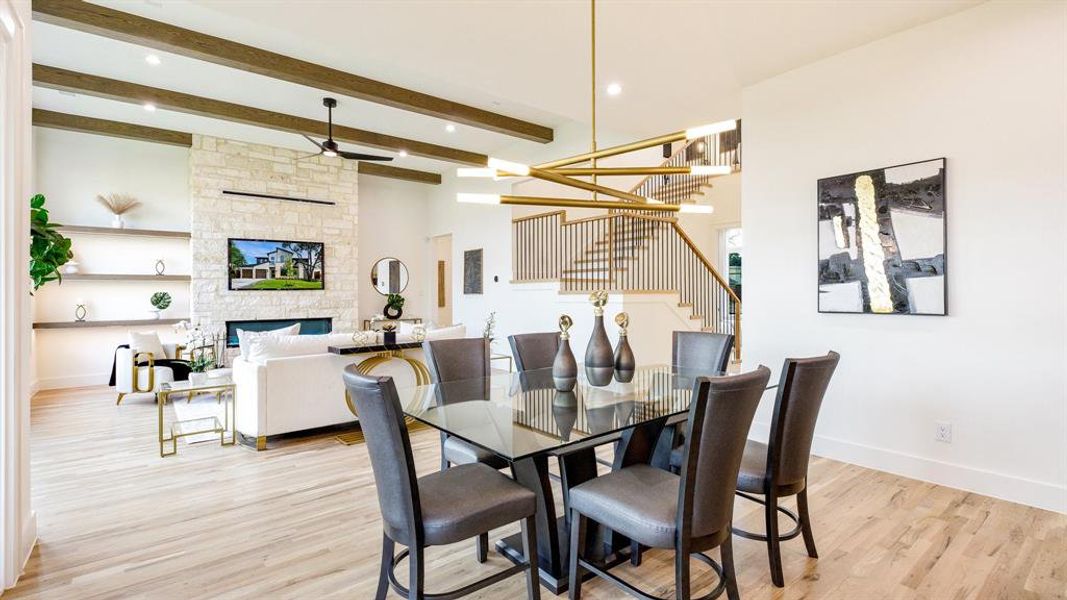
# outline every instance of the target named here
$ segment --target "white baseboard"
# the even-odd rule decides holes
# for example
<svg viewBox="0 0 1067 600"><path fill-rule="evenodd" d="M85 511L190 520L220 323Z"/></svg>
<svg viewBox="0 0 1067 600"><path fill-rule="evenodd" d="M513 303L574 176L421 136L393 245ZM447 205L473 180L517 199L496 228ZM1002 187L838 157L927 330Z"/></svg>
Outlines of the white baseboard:
<svg viewBox="0 0 1067 600"><path fill-rule="evenodd" d="M1056 512L1067 514L1067 486L1044 482L927 458L887 449L875 447L816 434L811 452L815 455L911 478ZM769 435L769 423L752 423L753 439L766 440Z"/></svg>
<svg viewBox="0 0 1067 600"><path fill-rule="evenodd" d="M37 516L36 511L31 511L29 517L24 524L21 540L23 541L23 552L22 559L20 563L20 571L19 576L23 573L32 553L38 542Z"/></svg>
<svg viewBox="0 0 1067 600"><path fill-rule="evenodd" d="M45 378L39 379L36 383L37 391L94 386L106 385L110 377L110 372L103 372L102 373L75 375L59 377Z"/></svg>

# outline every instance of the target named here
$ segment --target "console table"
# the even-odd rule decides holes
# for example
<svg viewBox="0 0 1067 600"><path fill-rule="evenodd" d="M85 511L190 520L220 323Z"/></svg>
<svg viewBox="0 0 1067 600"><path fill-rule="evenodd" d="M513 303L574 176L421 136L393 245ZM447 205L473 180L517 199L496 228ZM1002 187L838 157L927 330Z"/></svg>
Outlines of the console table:
<svg viewBox="0 0 1067 600"><path fill-rule="evenodd" d="M416 358L404 355L404 350L422 349L422 342L401 342L391 344L379 343L364 345L329 346L328 352L340 355L373 354L356 365L359 374L368 375L378 366L391 360L397 359L405 362L414 370L416 385L430 385L431 377L428 369L424 363ZM349 409L353 414L358 417L354 404L346 391L345 399Z"/></svg>

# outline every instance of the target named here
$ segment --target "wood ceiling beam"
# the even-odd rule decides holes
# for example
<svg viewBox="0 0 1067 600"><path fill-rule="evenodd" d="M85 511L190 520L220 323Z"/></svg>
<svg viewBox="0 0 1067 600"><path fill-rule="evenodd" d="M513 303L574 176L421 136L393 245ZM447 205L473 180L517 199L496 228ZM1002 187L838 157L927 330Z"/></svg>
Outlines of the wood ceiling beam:
<svg viewBox="0 0 1067 600"><path fill-rule="evenodd" d="M326 122L158 88L97 76L45 65L33 64L33 83L41 87L86 94L118 101L140 104L151 103L158 108L300 134L323 137L328 127ZM344 126L334 123L333 130L335 140L371 147L395 151L404 150L410 155L467 165L485 166L488 159L486 155Z"/></svg>
<svg viewBox="0 0 1067 600"><path fill-rule="evenodd" d="M87 2L66 0L33 0L32 9L35 20L152 48L380 104L546 144L554 139L551 128L444 99L276 53Z"/></svg>
<svg viewBox="0 0 1067 600"><path fill-rule="evenodd" d="M362 175L369 175L432 185L440 185L442 180L441 175L437 173L425 172L411 169L392 166L374 162L359 162L358 167L358 173Z"/></svg>
<svg viewBox="0 0 1067 600"><path fill-rule="evenodd" d="M36 126L136 140L188 147L192 144L192 134L183 132L97 118L51 111L34 108L32 114L32 124Z"/></svg>
<svg viewBox="0 0 1067 600"><path fill-rule="evenodd" d="M192 145L192 133L163 129L122 122L45 110L34 108L33 113L33 125L37 126L144 141L187 147ZM441 184L441 174L368 162L358 162L358 173L425 184L437 185Z"/></svg>

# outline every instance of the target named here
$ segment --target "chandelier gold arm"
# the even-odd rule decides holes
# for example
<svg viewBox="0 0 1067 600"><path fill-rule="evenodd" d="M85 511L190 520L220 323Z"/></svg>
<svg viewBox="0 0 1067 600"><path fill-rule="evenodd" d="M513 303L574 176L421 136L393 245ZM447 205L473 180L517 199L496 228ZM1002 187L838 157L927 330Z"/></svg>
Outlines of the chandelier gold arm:
<svg viewBox="0 0 1067 600"><path fill-rule="evenodd" d="M633 203L646 203L647 199L641 196L627 192L575 179L549 171L536 168L530 168L529 175L535 178L596 193L598 192L602 194Z"/></svg>
<svg viewBox="0 0 1067 600"><path fill-rule="evenodd" d="M533 167L540 169L552 169L589 161L595 158L605 158L652 147L687 139L685 130L674 133L668 134L644 140L607 148L536 165Z"/></svg>
<svg viewBox="0 0 1067 600"><path fill-rule="evenodd" d="M609 167L587 168L558 168L545 170L564 176L587 176L591 175L608 176L664 175L677 174L690 174L692 169L688 166L666 167Z"/></svg>
<svg viewBox="0 0 1067 600"><path fill-rule="evenodd" d="M607 200L591 200L545 197L500 195L499 204L526 206L543 206L569 208L580 208L630 210L649 210L663 212L677 212L684 211L683 205L652 203L637 205L631 202Z"/></svg>

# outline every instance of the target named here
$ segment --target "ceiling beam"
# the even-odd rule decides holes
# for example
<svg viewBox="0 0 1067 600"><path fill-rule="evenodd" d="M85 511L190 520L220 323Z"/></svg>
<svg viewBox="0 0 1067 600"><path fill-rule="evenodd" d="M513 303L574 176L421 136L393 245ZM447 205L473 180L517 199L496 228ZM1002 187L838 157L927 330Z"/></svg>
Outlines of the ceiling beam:
<svg viewBox="0 0 1067 600"><path fill-rule="evenodd" d="M495 132L543 143L553 141L553 132L551 128L444 99L276 53L87 2L66 0L32 0L33 19L40 21L254 73L408 111L448 120Z"/></svg>
<svg viewBox="0 0 1067 600"><path fill-rule="evenodd" d="M136 140L188 147L192 144L192 134L183 132L97 118L57 112L34 108L32 114L32 124L36 126Z"/></svg>
<svg viewBox="0 0 1067 600"><path fill-rule="evenodd" d="M151 103L158 108L300 134L322 137L327 130L326 122L168 90L131 83L39 64L33 64L33 84L41 87L86 94L118 101L140 104ZM468 165L485 166L488 159L486 155L334 124L333 131L335 140L376 148L395 151L404 150L410 155Z"/></svg>
<svg viewBox="0 0 1067 600"><path fill-rule="evenodd" d="M358 174L365 175L375 176L433 185L441 185L442 178L440 174L420 171L416 170L392 166L374 162L359 162L358 167Z"/></svg>
<svg viewBox="0 0 1067 600"><path fill-rule="evenodd" d="M33 125L37 126L137 140L188 147L192 145L192 133L162 129L122 122L45 110L34 108L33 113ZM357 166L359 173L376 176L426 184L439 185L441 181L441 174L360 161Z"/></svg>

